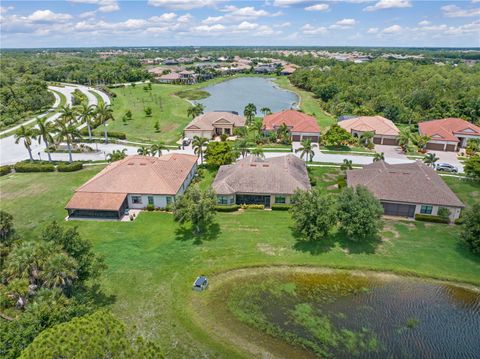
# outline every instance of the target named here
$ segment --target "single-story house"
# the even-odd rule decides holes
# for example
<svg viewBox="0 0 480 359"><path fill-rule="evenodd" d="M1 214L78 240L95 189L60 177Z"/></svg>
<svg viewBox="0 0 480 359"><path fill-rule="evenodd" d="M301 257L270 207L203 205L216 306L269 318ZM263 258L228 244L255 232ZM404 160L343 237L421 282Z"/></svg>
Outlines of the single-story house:
<svg viewBox="0 0 480 359"><path fill-rule="evenodd" d="M244 117L232 112L214 111L202 114L194 118L187 126L184 130L184 137L187 137L191 139L195 136L211 139L216 136L224 134L233 135L235 128L244 127L246 121Z"/></svg>
<svg viewBox="0 0 480 359"><path fill-rule="evenodd" d="M480 139L480 127L459 118L447 118L443 119L433 120L419 123L419 133L430 137L430 140L425 147L430 150L445 151L456 151L460 148L465 148L467 145L467 140L473 138Z"/></svg>
<svg viewBox="0 0 480 359"><path fill-rule="evenodd" d="M361 116L342 120L338 122L338 125L355 137L361 137L362 134L366 132L370 132L374 133L373 142L374 144L387 145L398 145L398 140L399 130L392 121L381 116Z"/></svg>
<svg viewBox="0 0 480 359"><path fill-rule="evenodd" d="M296 190L309 190L311 187L306 167L305 162L296 156L289 154L289 155L264 159L254 156L249 156L242 159L233 164L221 166L216 176L212 186L214 191L217 195L218 203L226 205L233 204L259 204L263 205L267 208L274 204L286 204L290 203L290 198Z"/></svg>
<svg viewBox="0 0 480 359"><path fill-rule="evenodd" d="M414 218L416 214L437 215L439 208L444 207L450 210L450 220L453 221L458 218L464 205L436 172L435 170L419 161L401 164L389 164L383 161L377 161L360 169L347 171L347 186L354 187L361 185L367 187L382 204L386 215Z"/></svg>
<svg viewBox="0 0 480 359"><path fill-rule="evenodd" d="M184 193L194 176L197 168L197 156L192 155L172 153L158 157L136 156L129 156L122 160L111 163L100 172L76 190L73 196L64 208L68 211L69 218L101 218L120 219L127 208L134 209L142 209L152 204L155 208L164 208L174 202L176 197Z"/></svg>
<svg viewBox="0 0 480 359"><path fill-rule="evenodd" d="M309 139L313 142L318 142L320 138L320 128L315 117L307 115L299 111L288 109L290 110L285 110L268 115L263 118L263 129L265 133L273 131L277 131L278 128L284 124L288 127L290 132L292 141L300 141L305 139Z"/></svg>
<svg viewBox="0 0 480 359"><path fill-rule="evenodd" d="M181 75L175 72L172 72L158 77L156 77L156 81L160 83L177 83L181 81Z"/></svg>

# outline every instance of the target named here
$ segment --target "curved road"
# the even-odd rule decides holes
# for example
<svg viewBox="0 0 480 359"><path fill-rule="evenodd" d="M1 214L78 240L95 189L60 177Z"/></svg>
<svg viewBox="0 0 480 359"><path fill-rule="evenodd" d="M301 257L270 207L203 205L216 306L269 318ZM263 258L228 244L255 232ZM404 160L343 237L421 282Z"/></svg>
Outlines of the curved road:
<svg viewBox="0 0 480 359"><path fill-rule="evenodd" d="M0 164L2 165L15 163L29 158L27 149L25 147L21 139L18 144L15 143L14 132L11 135L0 139ZM90 105L96 105L98 101L95 95L90 92L91 91L99 95L105 103L110 104L110 99L105 93L86 86L80 85L64 84L65 87L49 86L50 89L60 92L66 97L66 105L72 105L71 97L74 90L78 89L86 95ZM47 155L44 151L45 147L43 143L38 144L38 141L34 141L31 146L34 159L38 159L47 160ZM21 126L27 124L34 122L38 118L46 116L58 107L60 101L60 97L54 93L56 100L54 106L50 110L43 114L3 132L8 133ZM92 158L92 154L73 154L74 160L104 159L105 155L101 152L96 154L96 158ZM52 160L68 160L68 153L52 153ZM57 113L48 118L48 122L55 121L61 115ZM88 155L85 159L84 155Z"/></svg>

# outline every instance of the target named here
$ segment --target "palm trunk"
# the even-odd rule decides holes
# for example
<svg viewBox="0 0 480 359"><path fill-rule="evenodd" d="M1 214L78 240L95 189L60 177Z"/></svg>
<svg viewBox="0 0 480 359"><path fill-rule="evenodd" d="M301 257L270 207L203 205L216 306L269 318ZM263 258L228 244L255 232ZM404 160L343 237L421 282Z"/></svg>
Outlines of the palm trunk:
<svg viewBox="0 0 480 359"><path fill-rule="evenodd" d="M73 162L71 148L70 143L71 142L67 141L67 147L69 155L69 162L71 163Z"/></svg>
<svg viewBox="0 0 480 359"><path fill-rule="evenodd" d="M87 122L87 127L89 136L89 140L92 141L92 133L90 125L88 121Z"/></svg>
<svg viewBox="0 0 480 359"><path fill-rule="evenodd" d="M48 141L45 139L44 138L45 147L46 145L47 154L49 162L52 162L51 154L50 153Z"/></svg>
<svg viewBox="0 0 480 359"><path fill-rule="evenodd" d="M203 164L203 151L200 151L201 164Z"/></svg>
<svg viewBox="0 0 480 359"><path fill-rule="evenodd" d="M106 124L104 124L104 132L105 140L105 144L108 144L108 137Z"/></svg>
<svg viewBox="0 0 480 359"><path fill-rule="evenodd" d="M26 146L29 154L30 160L31 161L33 162L34 160L32 154L32 152L30 146Z"/></svg>

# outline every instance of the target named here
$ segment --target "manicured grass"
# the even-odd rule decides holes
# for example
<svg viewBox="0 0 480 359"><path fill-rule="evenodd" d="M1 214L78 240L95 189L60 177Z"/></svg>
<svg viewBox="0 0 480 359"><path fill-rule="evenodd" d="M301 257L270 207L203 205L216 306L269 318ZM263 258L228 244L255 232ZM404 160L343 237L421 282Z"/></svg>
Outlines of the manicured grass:
<svg viewBox="0 0 480 359"><path fill-rule="evenodd" d="M465 178L465 179L453 177L443 176L441 177L457 195L460 199L467 207L479 202L480 202L480 182L476 182Z"/></svg>
<svg viewBox="0 0 480 359"><path fill-rule="evenodd" d="M97 104L100 104L104 102L103 98L96 92L95 91L91 91L89 90L90 93L95 96L96 100L97 100Z"/></svg>
<svg viewBox="0 0 480 359"><path fill-rule="evenodd" d="M82 236L92 241L97 252L104 255L108 266L102 281L102 288L107 295L113 295L115 299L112 309L127 325L132 335L139 334L156 341L164 350L167 357L239 357L238 350L215 342L192 321L190 302L192 296L202 295L191 290L191 284L198 274L211 275L235 268L268 265L306 265L369 269L442 278L480 284L480 258L471 255L458 239L460 227L436 224L395 221L386 221L386 227L379 242L353 243L338 233L332 233L331 238L323 242L299 241L292 233L292 223L288 212L250 210L231 213L217 213L216 223L208 234L198 239L193 238L189 229L180 227L169 213L142 212L134 222L62 221L66 214L63 207L77 187L103 168L96 166L72 173L39 173L11 174L0 178L1 208L13 214L19 235L27 237L38 235L46 223L55 219L69 226L77 226ZM337 169L314 168L315 176L329 181L327 174ZM460 196L466 196L472 188L464 185L452 185Z"/></svg>
<svg viewBox="0 0 480 359"><path fill-rule="evenodd" d="M315 99L312 93L301 89L296 87L290 83L288 77L277 77L275 80L278 85L283 88L297 93L300 97L300 107L304 112L317 118L318 123L322 130L336 123L336 120L332 116L328 114L321 108L319 100Z"/></svg>
<svg viewBox="0 0 480 359"><path fill-rule="evenodd" d="M330 167L312 167L314 166L306 168L308 169L309 177L314 180L314 185L315 187L323 190L334 191L338 192L337 183L340 176L344 175L344 171L340 170L340 168Z"/></svg>

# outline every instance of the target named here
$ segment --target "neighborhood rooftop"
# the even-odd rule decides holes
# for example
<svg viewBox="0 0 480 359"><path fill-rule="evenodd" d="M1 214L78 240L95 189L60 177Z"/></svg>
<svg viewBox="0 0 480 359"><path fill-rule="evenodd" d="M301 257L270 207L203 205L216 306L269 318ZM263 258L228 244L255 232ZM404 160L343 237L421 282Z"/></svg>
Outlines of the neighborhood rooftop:
<svg viewBox="0 0 480 359"><path fill-rule="evenodd" d="M478 136L480 139L480 127L466 121L460 118L444 118L446 119L441 119L422 122L419 123L420 134L430 136L433 140L440 141L459 142L459 138L455 135L474 136Z"/></svg>
<svg viewBox="0 0 480 359"><path fill-rule="evenodd" d="M436 172L431 168L418 161L413 163L397 164L393 165L382 161L377 161L359 170L351 170L347 171L347 182L348 186L353 186L362 185L367 187L379 200L406 203L418 203L442 206L457 207L464 207L464 205Z"/></svg>
<svg viewBox="0 0 480 359"><path fill-rule="evenodd" d="M215 122L232 124L236 127L241 127L245 125L245 118L231 112L215 111L202 114L196 117L187 125L186 130L213 130Z"/></svg>
<svg viewBox="0 0 480 359"><path fill-rule="evenodd" d="M360 116L362 117L357 117L340 121L339 124L340 126L350 133L353 131L364 132L374 132L375 134L382 135L396 136L399 134L399 130L392 121L385 118L381 116Z"/></svg>
<svg viewBox="0 0 480 359"><path fill-rule="evenodd" d="M263 120L264 129L268 131L275 130L283 124L287 125L291 132L316 133L320 133L320 128L316 120L313 116L307 115L299 111L291 110L284 110L282 111L265 116Z"/></svg>
<svg viewBox="0 0 480 359"><path fill-rule="evenodd" d="M255 193L264 194L272 193L283 194L293 194L297 189L306 190L310 189L310 184L308 174L303 160L291 154L285 156L262 159L255 156L249 156L240 160L234 164L221 166L213 184L213 188L216 193L224 195L238 193L251 194Z"/></svg>

